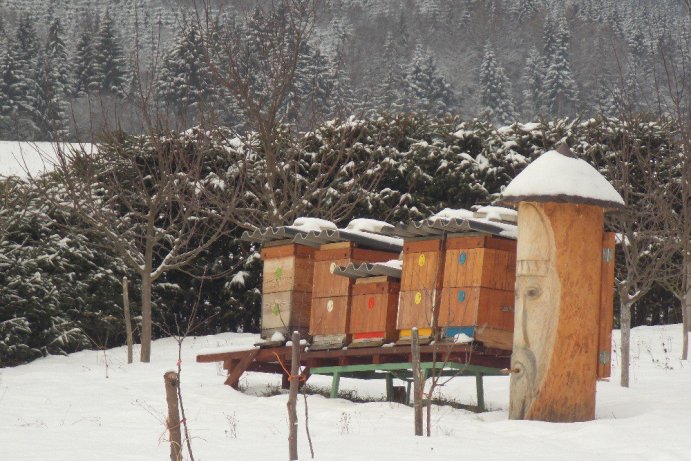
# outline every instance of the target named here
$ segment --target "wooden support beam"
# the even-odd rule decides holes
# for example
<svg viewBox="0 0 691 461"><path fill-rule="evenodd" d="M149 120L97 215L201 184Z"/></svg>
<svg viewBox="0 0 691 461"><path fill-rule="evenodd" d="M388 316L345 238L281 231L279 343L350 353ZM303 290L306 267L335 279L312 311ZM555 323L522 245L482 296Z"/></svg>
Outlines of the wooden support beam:
<svg viewBox="0 0 691 461"><path fill-rule="evenodd" d="M483 380L483 372L477 372L475 376L476 380L476 384L477 402L478 411L483 412L485 411L484 393Z"/></svg>
<svg viewBox="0 0 691 461"><path fill-rule="evenodd" d="M253 349L247 353L244 357L235 364L234 364L233 368L228 370L228 376L225 382L226 385L229 385L235 389L239 388L238 387L239 380L242 375L247 369L259 352L259 349Z"/></svg>

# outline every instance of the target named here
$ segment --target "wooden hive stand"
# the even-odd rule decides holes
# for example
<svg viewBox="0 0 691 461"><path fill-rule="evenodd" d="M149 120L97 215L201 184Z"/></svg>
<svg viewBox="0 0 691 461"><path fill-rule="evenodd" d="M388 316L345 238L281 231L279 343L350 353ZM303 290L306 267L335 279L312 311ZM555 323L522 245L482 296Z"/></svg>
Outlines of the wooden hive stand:
<svg viewBox="0 0 691 461"><path fill-rule="evenodd" d="M516 241L490 235L462 235L448 237L444 261L444 276L439 315L439 324L442 329L442 338L451 339L460 333L464 334L482 343L486 347L511 350L513 339L514 317L514 293L516 258Z"/></svg>
<svg viewBox="0 0 691 461"><path fill-rule="evenodd" d="M315 253L314 276L312 288L311 313L309 325L309 333L313 338L311 348L317 350L343 347L350 342L350 333L349 329L351 312L352 290L354 283L353 279L333 274L338 266L345 266L351 263L374 262L382 262L397 258L399 254L394 252L361 248L354 242L339 242L322 245Z"/></svg>
<svg viewBox="0 0 691 461"><path fill-rule="evenodd" d="M261 345L283 344L293 331L299 331L302 337L307 336L309 325L315 257L315 249L307 246L295 244L289 241L279 241L265 244L261 251L261 256L264 262L261 320L261 338L265 340ZM281 334L282 338L275 337L276 332ZM273 337L277 341L271 341Z"/></svg>

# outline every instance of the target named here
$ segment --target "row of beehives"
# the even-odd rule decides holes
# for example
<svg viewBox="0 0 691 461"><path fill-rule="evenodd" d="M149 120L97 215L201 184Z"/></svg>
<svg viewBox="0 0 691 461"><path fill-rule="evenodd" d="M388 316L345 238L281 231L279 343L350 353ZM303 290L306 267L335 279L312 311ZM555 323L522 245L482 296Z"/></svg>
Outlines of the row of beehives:
<svg viewBox="0 0 691 461"><path fill-rule="evenodd" d="M402 240L366 232L335 229L302 233L290 226L254 235L272 236L263 240L262 257L264 264L262 315L262 339L281 344L292 330L312 338L312 348L330 348L380 345L384 343L409 341L412 327L417 327L423 340L432 337L432 328L436 322L442 338L451 341L476 340L486 347L510 350L512 345L514 292L516 257L515 225L491 221L471 215L434 217L419 223L380 230L403 236Z"/></svg>

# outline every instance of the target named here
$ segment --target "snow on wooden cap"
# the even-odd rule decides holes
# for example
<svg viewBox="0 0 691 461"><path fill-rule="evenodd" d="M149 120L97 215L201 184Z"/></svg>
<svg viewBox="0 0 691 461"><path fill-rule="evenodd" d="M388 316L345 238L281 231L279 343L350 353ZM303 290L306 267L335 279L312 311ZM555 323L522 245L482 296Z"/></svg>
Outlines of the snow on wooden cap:
<svg viewBox="0 0 691 461"><path fill-rule="evenodd" d="M622 209L625 205L621 196L607 180L592 166L584 160L576 158L572 151L563 143L558 149L546 152L530 164L518 175L513 179L503 192L501 201L505 203L513 203L526 201L543 202L577 203L595 205L610 209Z"/></svg>

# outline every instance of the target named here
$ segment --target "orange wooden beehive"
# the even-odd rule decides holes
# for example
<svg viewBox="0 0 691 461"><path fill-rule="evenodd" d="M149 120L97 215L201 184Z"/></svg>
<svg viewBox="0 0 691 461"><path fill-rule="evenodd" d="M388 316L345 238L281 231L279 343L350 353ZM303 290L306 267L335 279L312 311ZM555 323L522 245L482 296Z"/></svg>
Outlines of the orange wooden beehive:
<svg viewBox="0 0 691 461"><path fill-rule="evenodd" d="M334 272L338 266L345 266L350 263L373 262L387 261L395 258L399 255L393 252L360 248L353 242L340 242L322 245L315 253L314 276L313 280L310 324L309 333L313 336L312 349L342 347L350 341L350 322L353 279L336 275Z"/></svg>
<svg viewBox="0 0 691 461"><path fill-rule="evenodd" d="M516 241L490 235L453 236L447 240L439 317L439 326L443 327L442 336L451 338L461 333L473 338L487 347L511 350L514 324L514 293L516 262Z"/></svg>
<svg viewBox="0 0 691 461"><path fill-rule="evenodd" d="M431 338L432 332L432 309L438 280L443 270L442 240L438 238L405 241L403 248L403 258L401 283L397 321L397 327L400 339L404 341L410 338L410 331L413 327L417 327L422 340Z"/></svg>
<svg viewBox="0 0 691 461"><path fill-rule="evenodd" d="M283 241L266 245L261 251L261 256L264 262L261 322L261 338L270 340L278 331L285 339L294 331L299 331L302 337L308 333L312 292L315 248Z"/></svg>
<svg viewBox="0 0 691 461"><path fill-rule="evenodd" d="M352 305L349 331L352 335L352 341L351 346L372 346L394 341L397 335L396 324L400 286L400 280L396 278L387 276L376 276L374 277L366 277L357 279L352 289Z"/></svg>

